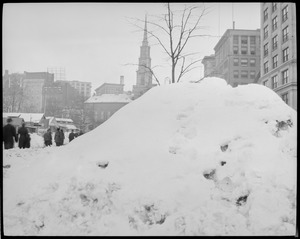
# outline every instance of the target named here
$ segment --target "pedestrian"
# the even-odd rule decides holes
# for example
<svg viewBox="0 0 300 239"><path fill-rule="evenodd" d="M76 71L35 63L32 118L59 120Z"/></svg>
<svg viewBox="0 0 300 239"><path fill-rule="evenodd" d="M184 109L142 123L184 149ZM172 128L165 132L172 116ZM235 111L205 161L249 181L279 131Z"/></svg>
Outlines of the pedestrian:
<svg viewBox="0 0 300 239"><path fill-rule="evenodd" d="M6 149L10 149L14 147L14 137L16 143L18 142L18 138L17 136L15 127L12 124L12 119L10 118L7 119L7 123L3 128L3 136L4 148Z"/></svg>
<svg viewBox="0 0 300 239"><path fill-rule="evenodd" d="M61 141L60 138L60 130L58 127L57 130L55 133L54 140L56 144L56 146L60 146Z"/></svg>
<svg viewBox="0 0 300 239"><path fill-rule="evenodd" d="M26 136L26 139L25 148L30 148L30 144L31 138L29 132Z"/></svg>
<svg viewBox="0 0 300 239"><path fill-rule="evenodd" d="M63 145L64 143L65 136L64 133L63 129L60 129L60 145Z"/></svg>
<svg viewBox="0 0 300 239"><path fill-rule="evenodd" d="M74 131L73 129L69 135L69 142L71 142L75 137Z"/></svg>
<svg viewBox="0 0 300 239"><path fill-rule="evenodd" d="M44 140L45 146L51 146L52 144L52 138L51 129L49 129L51 128L47 129L47 133L46 131L44 135Z"/></svg>
<svg viewBox="0 0 300 239"><path fill-rule="evenodd" d="M29 134L28 130L25 126L25 123L23 122L21 127L18 130L18 138L19 146L20 150L22 148L24 149L28 143L30 137Z"/></svg>

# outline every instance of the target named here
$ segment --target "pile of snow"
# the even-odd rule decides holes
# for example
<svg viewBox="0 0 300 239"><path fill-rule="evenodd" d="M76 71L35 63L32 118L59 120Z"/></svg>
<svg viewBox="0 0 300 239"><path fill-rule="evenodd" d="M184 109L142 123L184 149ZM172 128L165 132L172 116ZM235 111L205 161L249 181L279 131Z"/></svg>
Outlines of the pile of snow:
<svg viewBox="0 0 300 239"><path fill-rule="evenodd" d="M297 126L296 111L287 106L276 93L264 86L252 84L233 88L220 78L207 78L198 84L192 83L175 84L153 88L141 97L122 108L107 121L94 130L79 137L63 147L52 147L37 151L33 157L16 160L11 150L4 151L4 161L11 164L11 168L7 169L3 191L4 231L5 235L81 235L89 236L116 235L294 235L296 220L296 130Z"/></svg>
<svg viewBox="0 0 300 239"><path fill-rule="evenodd" d="M43 136L39 135L36 133L31 133L30 136L31 137L30 146L32 148L40 148L44 147L44 141Z"/></svg>
<svg viewBox="0 0 300 239"><path fill-rule="evenodd" d="M90 97L87 101L86 99L85 103L108 103L106 102L112 103L110 102L117 103L128 103L132 101L131 96L127 94L103 94L99 96L97 95Z"/></svg>

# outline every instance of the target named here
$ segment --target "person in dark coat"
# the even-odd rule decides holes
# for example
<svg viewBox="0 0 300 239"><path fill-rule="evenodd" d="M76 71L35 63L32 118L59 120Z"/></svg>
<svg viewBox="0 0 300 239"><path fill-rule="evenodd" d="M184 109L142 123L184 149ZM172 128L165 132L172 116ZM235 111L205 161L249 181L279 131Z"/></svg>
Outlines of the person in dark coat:
<svg viewBox="0 0 300 239"><path fill-rule="evenodd" d="M18 134L19 140L18 138L19 145L20 150L21 148L25 148L28 143L27 142L29 139L29 134L28 130L25 126L25 123L22 123L22 128L21 126L18 130Z"/></svg>
<svg viewBox="0 0 300 239"><path fill-rule="evenodd" d="M26 148L30 148L30 144L31 138L29 132L26 136L26 142L25 146Z"/></svg>
<svg viewBox="0 0 300 239"><path fill-rule="evenodd" d="M6 149L10 149L14 147L14 138L16 143L17 141L18 143L18 138L17 136L15 127L12 124L12 120L13 119L9 118L7 120L7 126L6 124L3 128L3 136L4 148Z"/></svg>
<svg viewBox="0 0 300 239"><path fill-rule="evenodd" d="M51 129L50 128L46 131L48 132L45 132L44 136L44 140L45 146L51 146L52 144L52 138Z"/></svg>
<svg viewBox="0 0 300 239"><path fill-rule="evenodd" d="M75 137L74 131L73 129L69 135L69 142L71 142Z"/></svg>
<svg viewBox="0 0 300 239"><path fill-rule="evenodd" d="M58 127L57 130L55 133L54 140L56 144L56 146L60 146L61 141L60 138L61 137L60 130Z"/></svg>
<svg viewBox="0 0 300 239"><path fill-rule="evenodd" d="M63 145L64 143L65 136L64 133L63 129L60 129L60 145Z"/></svg>

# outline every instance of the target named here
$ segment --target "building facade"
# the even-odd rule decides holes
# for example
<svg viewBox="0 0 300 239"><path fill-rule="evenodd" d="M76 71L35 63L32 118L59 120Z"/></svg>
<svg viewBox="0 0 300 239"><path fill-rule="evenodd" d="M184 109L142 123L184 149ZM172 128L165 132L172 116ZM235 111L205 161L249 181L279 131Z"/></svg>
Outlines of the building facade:
<svg viewBox="0 0 300 239"><path fill-rule="evenodd" d="M140 55L138 63L138 68L137 72L136 85L133 85L133 89L132 91L135 99L139 97L155 85L152 84L152 74L151 65L150 50L150 46L148 45L147 30L147 21L145 18L145 23L144 34L143 38L142 45L140 48Z"/></svg>
<svg viewBox="0 0 300 239"><path fill-rule="evenodd" d="M228 29L224 34L214 48L215 52L216 69L215 67L216 74L215 75L226 80L228 84L234 87L240 85L254 83L256 78L259 73L260 67L260 30Z"/></svg>
<svg viewBox="0 0 300 239"><path fill-rule="evenodd" d="M21 108L21 111L26 112L39 113L43 112L44 106L44 92L43 88L52 84L53 84L54 80L54 74L53 74L46 72L26 72L25 70L24 74L23 85L23 91L24 101Z"/></svg>
<svg viewBox="0 0 300 239"><path fill-rule="evenodd" d="M258 82L274 90L288 105L297 110L297 52L296 29L296 14L295 3L287 2L266 2L261 4L261 37L262 41L261 52L261 76Z"/></svg>
<svg viewBox="0 0 300 239"><path fill-rule="evenodd" d="M204 66L204 77L208 77L217 76L216 67L216 59L214 54L213 54L209 56L205 56L201 62Z"/></svg>
<svg viewBox="0 0 300 239"><path fill-rule="evenodd" d="M95 90L96 95L99 96L103 94L123 94L124 92L124 76L120 76L120 84L110 83L105 83L101 85L101 86L96 89Z"/></svg>
<svg viewBox="0 0 300 239"><path fill-rule="evenodd" d="M60 80L66 80L66 76L65 69L64 67L48 67L47 70L47 72L54 74L54 79L55 81Z"/></svg>
<svg viewBox="0 0 300 239"><path fill-rule="evenodd" d="M86 99L87 99L91 97L91 89L92 87L91 82L72 81L68 81L70 85L78 91L78 93Z"/></svg>
<svg viewBox="0 0 300 239"><path fill-rule="evenodd" d="M113 114L132 101L131 96L126 94L102 94L100 95L95 95L90 98L86 101L85 100L84 107L85 115L87 116L88 120L85 131L89 131L95 128L110 118Z"/></svg>

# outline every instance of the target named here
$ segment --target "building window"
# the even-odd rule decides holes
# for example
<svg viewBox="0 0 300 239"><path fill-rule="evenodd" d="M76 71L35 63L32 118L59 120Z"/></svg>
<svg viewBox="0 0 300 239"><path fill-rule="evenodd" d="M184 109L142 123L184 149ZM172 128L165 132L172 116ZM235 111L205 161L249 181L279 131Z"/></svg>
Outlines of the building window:
<svg viewBox="0 0 300 239"><path fill-rule="evenodd" d="M266 81L263 81L263 85L266 86L267 86L268 80L264 80Z"/></svg>
<svg viewBox="0 0 300 239"><path fill-rule="evenodd" d="M255 55L256 54L255 47L250 47L250 53L251 55Z"/></svg>
<svg viewBox="0 0 300 239"><path fill-rule="evenodd" d="M256 44L256 37L254 36L250 36L250 44Z"/></svg>
<svg viewBox="0 0 300 239"><path fill-rule="evenodd" d="M233 77L235 78L239 78L239 72L240 71L236 70L234 71L233 72Z"/></svg>
<svg viewBox="0 0 300 239"><path fill-rule="evenodd" d="M256 63L256 60L254 59L250 59L250 65L251 67L255 67Z"/></svg>
<svg viewBox="0 0 300 239"><path fill-rule="evenodd" d="M238 54L238 47L236 46L233 47L233 52L234 54Z"/></svg>
<svg viewBox="0 0 300 239"><path fill-rule="evenodd" d="M285 22L287 20L288 16L288 5L286 5L282 10L282 22Z"/></svg>
<svg viewBox="0 0 300 239"><path fill-rule="evenodd" d="M275 16L272 20L272 29L273 31L277 29L277 16Z"/></svg>
<svg viewBox="0 0 300 239"><path fill-rule="evenodd" d="M288 27L289 26L285 27L282 31L283 42L286 42L288 39Z"/></svg>
<svg viewBox="0 0 300 239"><path fill-rule="evenodd" d="M275 12L277 9L277 3L272 3L272 12Z"/></svg>
<svg viewBox="0 0 300 239"><path fill-rule="evenodd" d="M264 11L264 20L265 22L268 18L268 9L267 7Z"/></svg>
<svg viewBox="0 0 300 239"><path fill-rule="evenodd" d="M248 71L242 70L241 73L241 78L248 78Z"/></svg>
<svg viewBox="0 0 300 239"><path fill-rule="evenodd" d="M257 73L254 71L250 71L250 77L251 79L255 79L255 75Z"/></svg>
<svg viewBox="0 0 300 239"><path fill-rule="evenodd" d="M283 101L287 104L289 103L288 100L288 93L283 94L281 96Z"/></svg>
<svg viewBox="0 0 300 239"><path fill-rule="evenodd" d="M266 39L268 36L268 24L264 29L264 38Z"/></svg>
<svg viewBox="0 0 300 239"><path fill-rule="evenodd" d="M273 50L277 49L278 45L278 36L277 35L273 37L272 40L272 48Z"/></svg>
<svg viewBox="0 0 300 239"><path fill-rule="evenodd" d="M268 44L267 42L264 46L264 56L265 58L268 54Z"/></svg>
<svg viewBox="0 0 300 239"><path fill-rule="evenodd" d="M283 62L289 61L288 60L289 48L285 48L283 51Z"/></svg>
<svg viewBox="0 0 300 239"><path fill-rule="evenodd" d="M101 111L101 114L100 119L103 120L104 120L104 111Z"/></svg>
<svg viewBox="0 0 300 239"><path fill-rule="evenodd" d="M246 55L247 53L247 47L241 47L241 54Z"/></svg>
<svg viewBox="0 0 300 239"><path fill-rule="evenodd" d="M248 37L246 36L241 36L241 44L248 44Z"/></svg>
<svg viewBox="0 0 300 239"><path fill-rule="evenodd" d="M282 83L283 85L288 83L288 69L287 69L283 71L282 72Z"/></svg>
<svg viewBox="0 0 300 239"><path fill-rule="evenodd" d="M234 58L233 60L233 64L234 66L238 66L239 64L239 59L238 58Z"/></svg>
<svg viewBox="0 0 300 239"><path fill-rule="evenodd" d="M248 66L248 59L241 59L241 66L246 67Z"/></svg>
<svg viewBox="0 0 300 239"><path fill-rule="evenodd" d="M233 44L239 44L239 36L235 35L233 37Z"/></svg>
<svg viewBox="0 0 300 239"><path fill-rule="evenodd" d="M278 55L275 55L272 59L273 65L273 69L275 69L278 65Z"/></svg>
<svg viewBox="0 0 300 239"><path fill-rule="evenodd" d="M276 75L272 77L272 89L278 88L277 87L278 83L278 79L277 75Z"/></svg>
<svg viewBox="0 0 300 239"><path fill-rule="evenodd" d="M264 74L268 73L268 61L264 63Z"/></svg>

